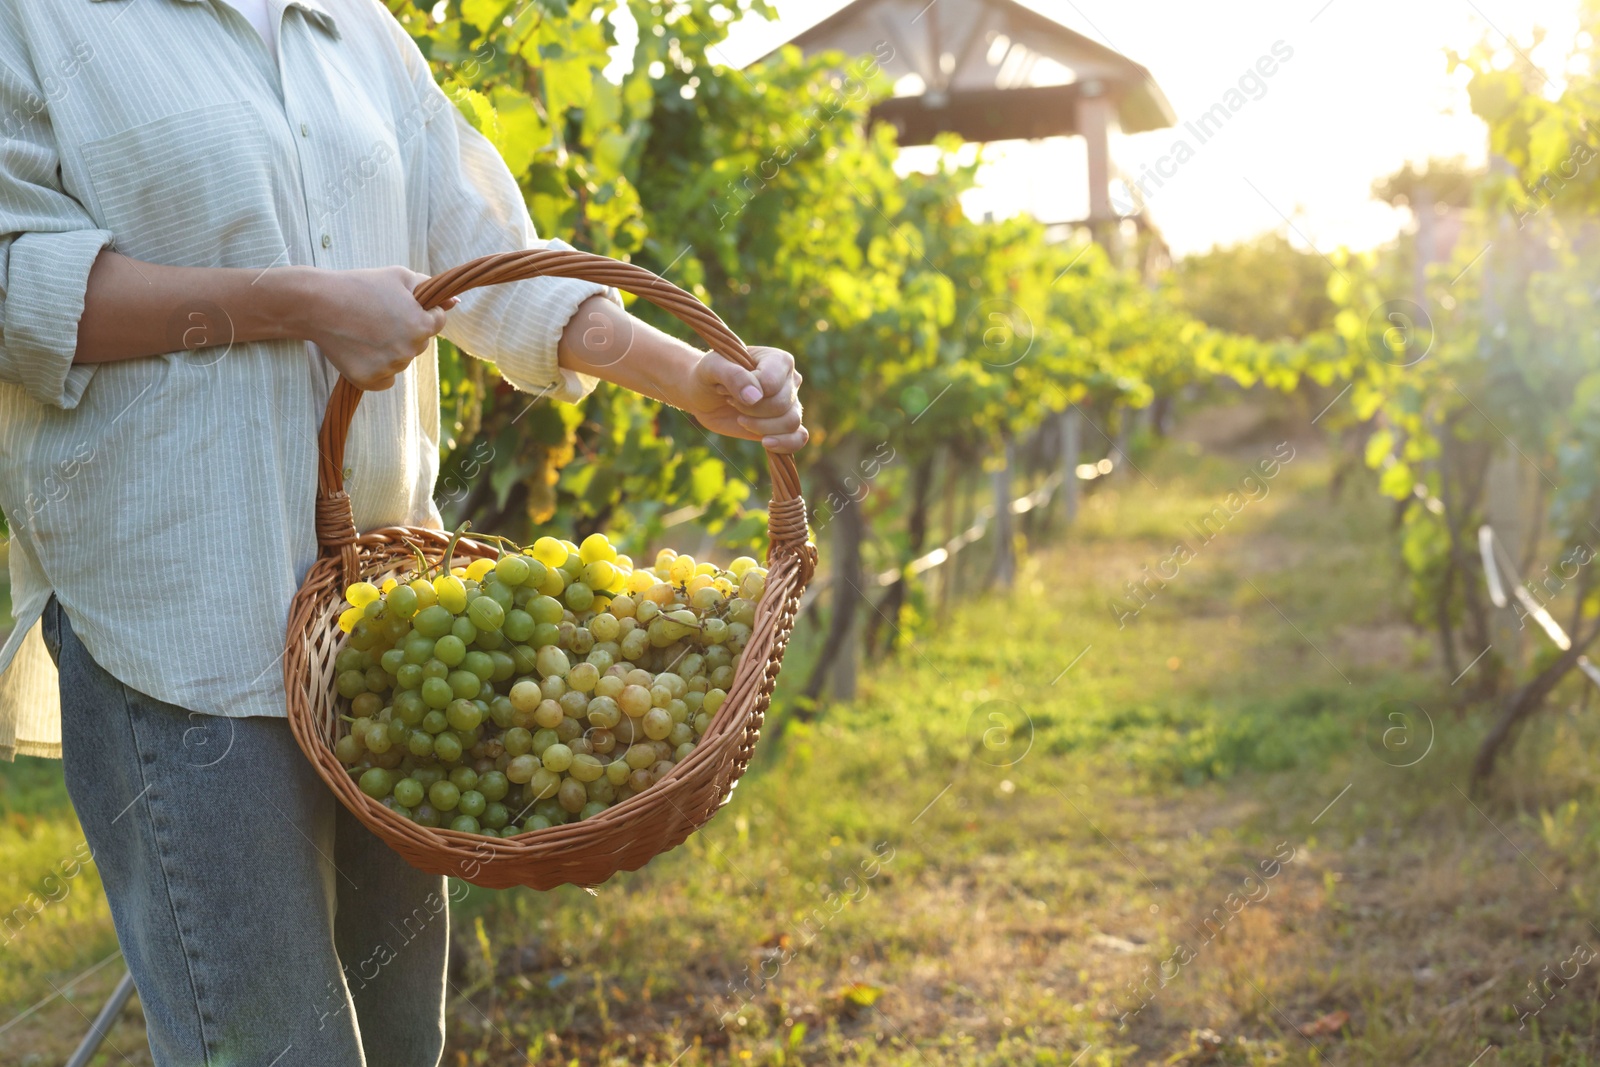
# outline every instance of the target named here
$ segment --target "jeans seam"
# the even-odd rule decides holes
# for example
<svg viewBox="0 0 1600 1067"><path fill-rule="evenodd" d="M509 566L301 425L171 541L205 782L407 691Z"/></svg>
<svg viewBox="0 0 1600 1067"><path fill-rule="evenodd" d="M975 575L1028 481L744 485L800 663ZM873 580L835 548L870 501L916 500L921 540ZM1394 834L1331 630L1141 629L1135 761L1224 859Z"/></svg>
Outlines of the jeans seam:
<svg viewBox="0 0 1600 1067"><path fill-rule="evenodd" d="M172 891L172 881L168 866L168 855L154 817L152 799L146 795L145 807L161 870L162 886L184 958L186 975L188 979L195 1011L196 1025L200 1038L204 1060L202 1067L209 1067L213 1063L211 1042L206 1032L205 1016L201 1006L199 988L195 976L189 941L178 913L178 907ZM134 756L144 794L148 794L155 784L146 778L142 747L128 687L119 683L126 717L135 742Z"/></svg>

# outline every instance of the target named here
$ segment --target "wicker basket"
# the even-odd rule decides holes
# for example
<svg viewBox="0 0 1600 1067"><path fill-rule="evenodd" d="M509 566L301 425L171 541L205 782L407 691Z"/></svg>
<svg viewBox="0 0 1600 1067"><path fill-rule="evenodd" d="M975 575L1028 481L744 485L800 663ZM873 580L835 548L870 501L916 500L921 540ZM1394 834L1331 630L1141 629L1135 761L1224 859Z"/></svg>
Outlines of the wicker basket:
<svg viewBox="0 0 1600 1067"><path fill-rule="evenodd" d="M377 582L412 571L415 558L407 542L421 546L431 565L443 558L449 536L433 528L389 527L358 534L343 483L344 445L361 392L342 377L333 392L320 434L316 528L321 551L290 608L285 666L289 718L297 741L328 786L352 813L415 867L496 889L519 885L545 890L564 884L595 886L621 870L634 870L685 840L724 804L751 759L803 590L816 568L816 550L807 540L806 512L796 469L789 455L767 454L773 489L769 515L768 577L752 631L726 698L693 751L656 784L586 820L502 839L418 826L365 795L331 750L341 731L333 665L346 637L337 625L347 584L363 578ZM755 365L744 344L716 315L688 293L640 267L578 251L531 250L484 257L439 274L417 288L417 300L428 309L474 287L542 276L575 277L628 290L679 317L721 354L749 368ZM458 559L496 554L493 548L464 538L455 548Z"/></svg>

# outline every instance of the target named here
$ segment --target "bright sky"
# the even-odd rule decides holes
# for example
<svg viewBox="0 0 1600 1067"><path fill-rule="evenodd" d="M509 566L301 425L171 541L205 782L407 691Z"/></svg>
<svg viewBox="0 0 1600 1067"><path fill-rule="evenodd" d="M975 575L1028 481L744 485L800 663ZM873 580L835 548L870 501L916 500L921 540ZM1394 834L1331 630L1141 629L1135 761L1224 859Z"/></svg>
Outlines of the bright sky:
<svg viewBox="0 0 1600 1067"><path fill-rule="evenodd" d="M1577 25L1578 0L1231 0L1222 4L1188 0L1025 0L1027 4L1150 68L1178 115L1178 128L1116 138L1112 160L1130 178L1172 151L1185 123L1207 110L1279 40L1293 49L1293 56L1268 80L1265 94L1238 111L1220 133L1202 145L1187 136L1195 154L1149 199L1149 210L1177 255L1243 239L1267 229L1286 230L1289 216L1302 238L1325 251L1340 244L1364 249L1392 238L1406 216L1370 199L1371 180L1432 156L1463 156L1481 163L1486 135L1467 105L1464 72L1448 75L1445 48L1464 50L1482 38L1503 49L1507 33L1525 48L1535 24L1549 30L1549 39L1530 56L1558 84ZM970 196L968 212L1006 215L1025 210L1046 221L1078 220L1087 214L1082 143L1069 138L991 145L982 187ZM776 0L782 21L773 26L754 19L737 29L722 51L728 62L743 64L839 8L845 0Z"/></svg>

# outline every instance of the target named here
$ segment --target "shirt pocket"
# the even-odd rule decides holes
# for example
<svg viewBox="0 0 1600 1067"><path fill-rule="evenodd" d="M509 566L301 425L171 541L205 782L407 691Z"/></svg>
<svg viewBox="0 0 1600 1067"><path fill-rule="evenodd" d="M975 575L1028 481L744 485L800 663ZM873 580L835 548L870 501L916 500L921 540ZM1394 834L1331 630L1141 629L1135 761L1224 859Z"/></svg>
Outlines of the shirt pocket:
<svg viewBox="0 0 1600 1067"><path fill-rule="evenodd" d="M282 187L283 155L269 134L258 108L243 100L191 109L153 120L85 145L82 153L98 207L98 224L114 233L116 251L134 258L167 265L264 268L275 263L287 263L285 237L281 231L278 192Z"/></svg>

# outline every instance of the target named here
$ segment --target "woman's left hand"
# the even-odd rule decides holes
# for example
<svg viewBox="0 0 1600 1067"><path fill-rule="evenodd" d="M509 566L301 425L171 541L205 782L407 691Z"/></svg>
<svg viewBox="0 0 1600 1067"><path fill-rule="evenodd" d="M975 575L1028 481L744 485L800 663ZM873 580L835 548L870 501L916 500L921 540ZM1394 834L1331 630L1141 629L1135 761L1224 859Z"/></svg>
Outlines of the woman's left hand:
<svg viewBox="0 0 1600 1067"><path fill-rule="evenodd" d="M810 437L802 422L802 407L797 390L803 380L790 353L776 348L754 346L749 349L757 364L754 371L747 370L716 352L708 352L698 361L674 404L694 416L705 428L724 435L760 441L769 450L782 453L796 453Z"/></svg>

